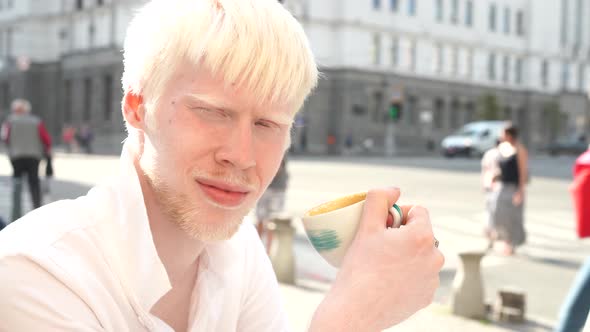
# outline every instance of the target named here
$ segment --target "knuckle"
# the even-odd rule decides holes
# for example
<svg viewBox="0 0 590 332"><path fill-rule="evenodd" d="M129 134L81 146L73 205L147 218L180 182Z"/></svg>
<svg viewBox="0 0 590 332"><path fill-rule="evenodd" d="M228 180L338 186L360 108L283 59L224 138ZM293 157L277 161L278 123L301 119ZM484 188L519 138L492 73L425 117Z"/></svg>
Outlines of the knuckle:
<svg viewBox="0 0 590 332"><path fill-rule="evenodd" d="M368 190L367 195L367 200L372 199L374 199L383 195L384 194L384 190L379 188L376 188Z"/></svg>
<svg viewBox="0 0 590 332"><path fill-rule="evenodd" d="M438 257L438 262L437 266L439 267L438 270L440 271L443 267L445 263L446 259L445 257L440 250L437 249Z"/></svg>
<svg viewBox="0 0 590 332"><path fill-rule="evenodd" d="M416 232L414 235L414 242L419 248L423 248L431 246L433 246L434 241L432 236L429 233L425 232Z"/></svg>
<svg viewBox="0 0 590 332"><path fill-rule="evenodd" d="M421 205L414 205L411 210L410 213L411 214L414 216L419 217L424 217L428 219L429 220L430 219L428 209Z"/></svg>

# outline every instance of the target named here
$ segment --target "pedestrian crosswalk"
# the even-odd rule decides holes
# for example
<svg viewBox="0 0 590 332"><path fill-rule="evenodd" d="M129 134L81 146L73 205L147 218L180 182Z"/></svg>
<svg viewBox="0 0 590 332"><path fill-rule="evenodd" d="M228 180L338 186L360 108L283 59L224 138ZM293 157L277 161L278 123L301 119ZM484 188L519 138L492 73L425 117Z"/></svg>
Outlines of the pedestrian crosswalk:
<svg viewBox="0 0 590 332"><path fill-rule="evenodd" d="M550 212L527 211L525 217L525 229L527 233L527 242L519 250L522 254L532 257L539 257L545 259L556 259L581 263L590 253L590 243L580 240L576 237L573 212L567 210L549 211ZM484 238L484 228L486 216L484 212L469 217L465 216L433 216L433 224L435 232L441 241L441 245L444 245L456 252L471 246L481 245Z"/></svg>

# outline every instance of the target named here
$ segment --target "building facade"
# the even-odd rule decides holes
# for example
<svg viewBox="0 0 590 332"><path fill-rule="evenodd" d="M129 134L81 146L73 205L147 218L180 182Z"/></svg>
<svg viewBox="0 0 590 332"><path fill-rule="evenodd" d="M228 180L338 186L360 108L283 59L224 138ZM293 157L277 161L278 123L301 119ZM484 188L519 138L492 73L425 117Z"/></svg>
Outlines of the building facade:
<svg viewBox="0 0 590 332"><path fill-rule="evenodd" d="M590 3L580 0L400 0L287 0L285 5L303 22L325 77L320 83L318 90L309 100L299 122L306 125L296 128L296 141L304 142L303 147L312 152L340 152L348 140L358 144L370 138L377 148L383 147L389 134L387 108L391 99L402 99L402 115L394 131L398 148L414 150L438 145L441 139L465 123L485 117L512 120L522 128L524 141L536 150L562 135L587 133L589 125L587 95L590 49ZM494 100L493 114L487 114L483 99Z"/></svg>
<svg viewBox="0 0 590 332"><path fill-rule="evenodd" d="M121 138L124 128L120 107L122 92L120 81L122 74L122 47L126 28L135 8L144 1L129 0L0 0L0 119L8 115L10 102L15 98L26 98L32 101L33 111L44 119L54 138L58 138L64 125L91 125L100 136L116 135Z"/></svg>
<svg viewBox="0 0 590 332"><path fill-rule="evenodd" d="M512 120L522 128L524 141L534 150L563 135L587 133L589 126L587 88L590 81L590 2L578 0L284 0L284 5L303 23L324 76L296 120L294 149L315 153L340 153L348 142L357 145L370 139L377 151L384 148L387 137L393 135L400 149L419 150L437 146L441 139L465 123L485 116ZM10 100L20 96L30 99L36 112L44 118L54 136L58 136L64 124L90 124L100 134L111 135L122 134L124 127L120 111L122 63L121 51L126 27L135 9L147 0L0 0L0 118L7 116ZM393 98L403 101L402 115L393 132L386 107ZM484 106L484 99L492 102L493 106Z"/></svg>

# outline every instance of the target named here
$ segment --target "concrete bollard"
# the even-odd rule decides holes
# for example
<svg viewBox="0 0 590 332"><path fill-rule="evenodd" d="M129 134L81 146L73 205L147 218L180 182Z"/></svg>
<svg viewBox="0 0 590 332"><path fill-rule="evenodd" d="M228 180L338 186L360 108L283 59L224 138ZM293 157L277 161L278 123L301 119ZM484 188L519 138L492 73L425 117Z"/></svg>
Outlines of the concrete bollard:
<svg viewBox="0 0 590 332"><path fill-rule="evenodd" d="M462 265L457 272L453 284L452 307L452 313L459 316L475 319L483 319L487 316L484 301L484 291L480 269L480 262L486 252L475 250L473 251L466 251L459 253Z"/></svg>
<svg viewBox="0 0 590 332"><path fill-rule="evenodd" d="M508 287L504 287L498 290L498 291L494 309L497 320L502 321L516 323L521 323L525 321L526 301L526 293L521 289Z"/></svg>
<svg viewBox="0 0 590 332"><path fill-rule="evenodd" d="M278 281L282 283L291 284L295 284L295 267L293 243L295 231L291 224L291 218L284 216L273 217L267 226L268 230L273 233L272 237L273 237L271 245L269 249L269 256Z"/></svg>

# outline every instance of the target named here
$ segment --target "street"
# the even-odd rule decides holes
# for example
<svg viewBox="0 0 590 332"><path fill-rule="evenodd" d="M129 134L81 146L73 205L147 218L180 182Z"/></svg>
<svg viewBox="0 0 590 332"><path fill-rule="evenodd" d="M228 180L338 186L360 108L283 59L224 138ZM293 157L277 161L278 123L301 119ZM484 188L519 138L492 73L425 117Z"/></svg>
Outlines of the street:
<svg viewBox="0 0 590 332"><path fill-rule="evenodd" d="M300 216L308 209L319 203L345 194L382 186L399 186L402 192L401 204L420 204L429 208L436 236L440 241L440 248L446 256L446 263L441 275L441 285L435 301L448 306L451 295L453 278L460 263L457 252L486 246L482 233L485 219L484 206L479 176L479 161L475 159L447 159L432 157L386 159L382 158L357 159L350 157L306 157L296 156L289 160L288 169L290 174L286 210L294 217ZM493 302L498 288L510 286L524 289L527 297L527 316L551 324L555 322L560 305L581 262L590 255L590 242L578 240L575 235L573 213L568 186L571 181L571 169L574 157L538 157L531 160L532 179L528 188L525 224L528 235L527 243L512 257L504 257L494 253L489 254L482 260L482 273L487 302ZM55 177L50 199L72 198L84 193L94 184L117 172L117 156L90 156L58 154L54 159ZM300 222L296 221L297 234L295 249L298 279L304 285L307 281L327 287L336 273L309 245L302 230ZM10 201L9 177L11 170L6 155L0 155L0 215L8 217Z"/></svg>

